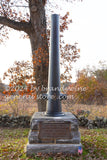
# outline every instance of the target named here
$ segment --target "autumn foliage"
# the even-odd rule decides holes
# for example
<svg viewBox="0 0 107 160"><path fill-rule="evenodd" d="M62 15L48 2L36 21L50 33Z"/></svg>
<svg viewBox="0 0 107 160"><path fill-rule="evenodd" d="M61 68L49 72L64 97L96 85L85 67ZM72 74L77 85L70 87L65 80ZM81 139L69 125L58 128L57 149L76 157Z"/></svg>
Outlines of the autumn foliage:
<svg viewBox="0 0 107 160"><path fill-rule="evenodd" d="M67 92L68 95L72 95L73 97L72 101L75 101L75 103L89 104L93 104L96 103L97 105L101 105L105 103L107 99L106 100L107 94L107 85L106 76L101 76L102 75L106 75L105 72L107 72L106 68L105 70L98 69L95 71L87 71L87 69L83 69L83 70L78 72L78 77L76 83L70 85L71 91L70 88ZM96 73L100 72L100 76L97 76ZM74 88L76 89L71 89Z"/></svg>
<svg viewBox="0 0 107 160"><path fill-rule="evenodd" d="M39 87L43 85L43 86L47 87L48 75L49 54L49 34L50 36L49 26L50 22L46 19L48 19L45 14L45 9L46 11L47 7L44 7L47 2L47 5L51 5L49 1L25 0L13 1L15 0L2 0L0 4L0 42L4 42L8 37L8 34L11 28L19 31L23 31L21 33L25 35L22 37L26 37L30 39L32 55L33 69L33 76L35 79L35 87ZM61 37L61 54L62 52L61 60L65 70L63 75L61 75L62 79L71 79L70 73L68 76L68 73L71 68L71 61L75 62L78 58L78 51L76 44L72 45L70 44L66 44L63 39L63 34L62 34ZM69 17L69 13L68 12L65 16L61 17L60 28L61 33L65 33L64 32L67 28L68 30L68 26L72 21L67 17ZM39 111L45 111L46 109L46 103L42 100L37 102L38 104ZM40 91L37 91L38 96L39 95L44 93ZM64 55L67 54L66 56Z"/></svg>
<svg viewBox="0 0 107 160"><path fill-rule="evenodd" d="M33 94L33 95L36 99L36 91L34 89L35 81L34 83L33 72L32 63L28 61L27 62L23 61L19 62L20 61L15 61L12 67L9 68L8 71L4 73L4 77L2 78L7 79L9 80L9 84L8 89L3 92L4 94L13 95L17 95L17 94L22 96L25 95L29 95Z"/></svg>
<svg viewBox="0 0 107 160"><path fill-rule="evenodd" d="M44 69L46 68L48 69L49 62L48 55L49 53L44 50L44 48L40 47L36 50L35 50L33 55L32 56L32 60L33 64L30 64L32 63L21 61L23 62L15 62L13 66L8 69L7 73L4 73L4 78L8 77L9 79L9 88L10 88L8 92L9 95L14 94L15 94L16 90L17 87L21 88L26 86L27 88L27 90L22 90L18 93L22 95L26 93L27 94L33 92L30 85L32 80L33 85L35 85L35 87L41 87L43 83L44 84L47 84L47 82L44 82L48 79L46 78L41 78L47 76L45 70ZM80 55L79 56L80 49L77 48L77 44L75 43L74 45L68 44L66 44L64 40L63 33L67 28L68 30L68 25L73 22L71 21L73 20L69 19L69 12L68 12L64 15L66 16L61 17L60 22L60 44L61 62L61 69L63 66L63 71L61 75L61 80L65 81L69 80L69 82L72 78L70 71L72 70L72 62L76 62ZM47 31L47 35L45 34L40 35L45 39L46 39L47 37L49 46L50 46L50 26L49 24ZM43 70L44 70L44 72L42 72ZM30 84L29 82L30 79ZM43 86L46 87L48 86ZM14 88L16 89L11 89ZM35 80L36 78L36 82ZM37 92L36 94L38 94Z"/></svg>

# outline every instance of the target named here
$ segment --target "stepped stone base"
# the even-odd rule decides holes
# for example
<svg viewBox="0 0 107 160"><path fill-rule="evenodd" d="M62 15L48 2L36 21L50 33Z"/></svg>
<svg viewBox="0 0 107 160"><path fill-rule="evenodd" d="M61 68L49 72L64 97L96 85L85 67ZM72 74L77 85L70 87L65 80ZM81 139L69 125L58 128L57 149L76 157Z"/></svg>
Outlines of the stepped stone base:
<svg viewBox="0 0 107 160"><path fill-rule="evenodd" d="M32 155L39 153L64 153L68 154L66 153L71 154L77 154L78 152L78 148L82 145L80 144L28 144L27 147L27 156Z"/></svg>
<svg viewBox="0 0 107 160"><path fill-rule="evenodd" d="M64 116L56 117L52 117L46 116L44 112L38 112L34 114L31 121L31 129L29 133L29 143L27 144L26 151L27 156L36 155L34 154L41 153L57 153L61 152L64 153L68 153L77 154L78 152L78 148L81 147L80 138L80 134L78 130L78 121L74 115L70 113L64 113Z"/></svg>

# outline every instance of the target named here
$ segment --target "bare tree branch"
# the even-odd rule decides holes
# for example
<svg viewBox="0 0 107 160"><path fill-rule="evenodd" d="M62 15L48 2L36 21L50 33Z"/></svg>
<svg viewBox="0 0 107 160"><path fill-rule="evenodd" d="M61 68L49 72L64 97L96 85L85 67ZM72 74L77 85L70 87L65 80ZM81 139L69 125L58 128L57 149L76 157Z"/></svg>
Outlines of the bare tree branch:
<svg viewBox="0 0 107 160"><path fill-rule="evenodd" d="M15 5L11 5L8 7L21 7L28 8L30 6L25 6Z"/></svg>
<svg viewBox="0 0 107 160"><path fill-rule="evenodd" d="M0 31L4 26L3 24L0 28Z"/></svg>
<svg viewBox="0 0 107 160"><path fill-rule="evenodd" d="M5 17L0 16L0 24L5 25L16 30L23 31L27 33L29 32L30 23L26 22L17 22L13 20L11 20Z"/></svg>

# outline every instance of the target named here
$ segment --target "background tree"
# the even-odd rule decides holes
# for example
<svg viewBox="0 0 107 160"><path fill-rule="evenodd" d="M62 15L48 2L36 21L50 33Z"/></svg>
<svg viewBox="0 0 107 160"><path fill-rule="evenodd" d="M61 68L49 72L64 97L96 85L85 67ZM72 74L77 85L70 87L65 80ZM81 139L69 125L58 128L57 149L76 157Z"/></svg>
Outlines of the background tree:
<svg viewBox="0 0 107 160"><path fill-rule="evenodd" d="M1 77L0 80L0 91L2 94L5 89L5 87L3 83L2 82Z"/></svg>
<svg viewBox="0 0 107 160"><path fill-rule="evenodd" d="M99 69L97 69L94 67L93 66L93 71L91 71L91 75L92 73L100 83L101 82L105 84L107 84L107 62L105 61L99 61Z"/></svg>
<svg viewBox="0 0 107 160"><path fill-rule="evenodd" d="M8 90L5 90L4 93L10 95L14 94L18 94L23 96L24 94L28 94L28 95L32 93L32 94L37 91L33 90L35 85L35 81L33 75L33 67L31 62L27 61L26 62L24 61L15 61L12 67L9 68L7 72L4 73L3 79L8 79L9 81L9 85ZM35 96L36 98L36 95Z"/></svg>
<svg viewBox="0 0 107 160"><path fill-rule="evenodd" d="M94 75L99 83L102 84L103 87L102 92L104 97L104 101L107 101L107 61L99 61L99 68L98 69L94 67L93 66L93 70L91 72L92 75Z"/></svg>
<svg viewBox="0 0 107 160"><path fill-rule="evenodd" d="M107 95L107 83L106 76L107 68L105 67L102 68L104 69L100 69L93 67L95 69L91 69L89 66L82 70L77 72L77 81L73 84L70 85L71 91L70 89L67 91L68 95L73 95L74 97L74 101L77 103L88 104L92 104L96 102L97 105L103 105L105 103Z"/></svg>
<svg viewBox="0 0 107 160"><path fill-rule="evenodd" d="M2 31L1 34L4 38L8 38L8 32L10 28L20 31L21 31L25 32L30 39L32 52L33 67L35 80L36 82L36 86L38 87L43 85L45 87L47 86L48 68L48 57L49 51L48 44L46 27L46 23L45 8L46 0L1 0L0 7L0 31ZM46 109L46 104L44 100L38 100L38 110L41 111L45 111ZM62 32L66 27L66 23L63 22L62 25ZM41 90L37 91L37 94L41 94ZM2 37L1 39L1 43L3 41Z"/></svg>

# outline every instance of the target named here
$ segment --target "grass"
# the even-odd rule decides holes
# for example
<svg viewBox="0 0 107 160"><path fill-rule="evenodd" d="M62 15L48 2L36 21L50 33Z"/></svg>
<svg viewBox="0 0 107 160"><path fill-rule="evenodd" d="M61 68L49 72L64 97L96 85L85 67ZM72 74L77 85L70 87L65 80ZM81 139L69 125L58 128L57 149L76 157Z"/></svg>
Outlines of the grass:
<svg viewBox="0 0 107 160"><path fill-rule="evenodd" d="M63 155L59 153L59 154L52 156L54 155L44 155L44 156L40 154L36 155L36 157L34 158L30 158L26 157L25 151L25 147L28 141L28 137L29 129L18 128L18 129L0 128L0 160L34 160L32 159L39 160L73 160L71 159L78 160L89 160L93 159L96 160L100 160L107 159L107 130L105 129L95 129L89 130L81 128L80 127L81 137L81 142L83 146L83 154L80 156Z"/></svg>
<svg viewBox="0 0 107 160"><path fill-rule="evenodd" d="M1 100L0 105L0 115L6 114L18 116L16 115L27 115L32 116L34 112L38 112L37 105L36 101L30 100L29 101L25 100L26 101L20 101L16 104L15 102L10 103L10 104L6 102L2 102ZM88 119L95 119L96 116L100 117L104 117L107 118L107 103L105 106L101 105L89 105L77 104L73 104L73 105L67 101L65 102L67 103L62 104L62 110L65 112L71 112L75 114L77 114L78 110L90 111L90 113L88 117Z"/></svg>
<svg viewBox="0 0 107 160"><path fill-rule="evenodd" d="M90 111L90 113L88 117L88 119L95 119L96 115L98 117L103 117L107 118L107 103L105 106L101 105L90 105L78 104L74 104L74 105L66 103L66 104L63 105L63 111L67 112L65 111L71 112L75 114L77 114L78 110Z"/></svg>
<svg viewBox="0 0 107 160"><path fill-rule="evenodd" d="M17 116L18 115L27 115L32 116L33 114L33 113L38 111L37 106L37 102L36 102L32 100L27 100L29 101L25 100L19 100L18 103L15 101L11 100L7 102L0 101L0 115L6 114L11 115Z"/></svg>
<svg viewBox="0 0 107 160"><path fill-rule="evenodd" d="M52 156L54 155L46 155L42 156L41 154L37 154L35 158L30 158L26 157L25 148L26 145L28 141L28 137L29 129L17 128L19 129L0 128L0 160L34 160L32 159L41 160L89 160L106 160L107 158L107 129L94 129L90 130L82 128L80 128L81 136L81 142L83 146L83 154L80 156L63 155L59 153L59 154ZM23 115L23 114L27 115L31 115L35 112L37 111L37 103L32 102L28 101L30 102L19 102L16 106L12 104L13 105L9 106L8 107L7 102L0 102L0 114L7 114L12 115L10 114L15 113L15 115ZM83 110L90 111L89 119L95 119L96 116L100 117L104 117L107 118L107 105L103 106L89 105L84 105L78 104L72 105L66 104L68 105L63 105L63 111L70 111L75 114L76 114L78 110Z"/></svg>

